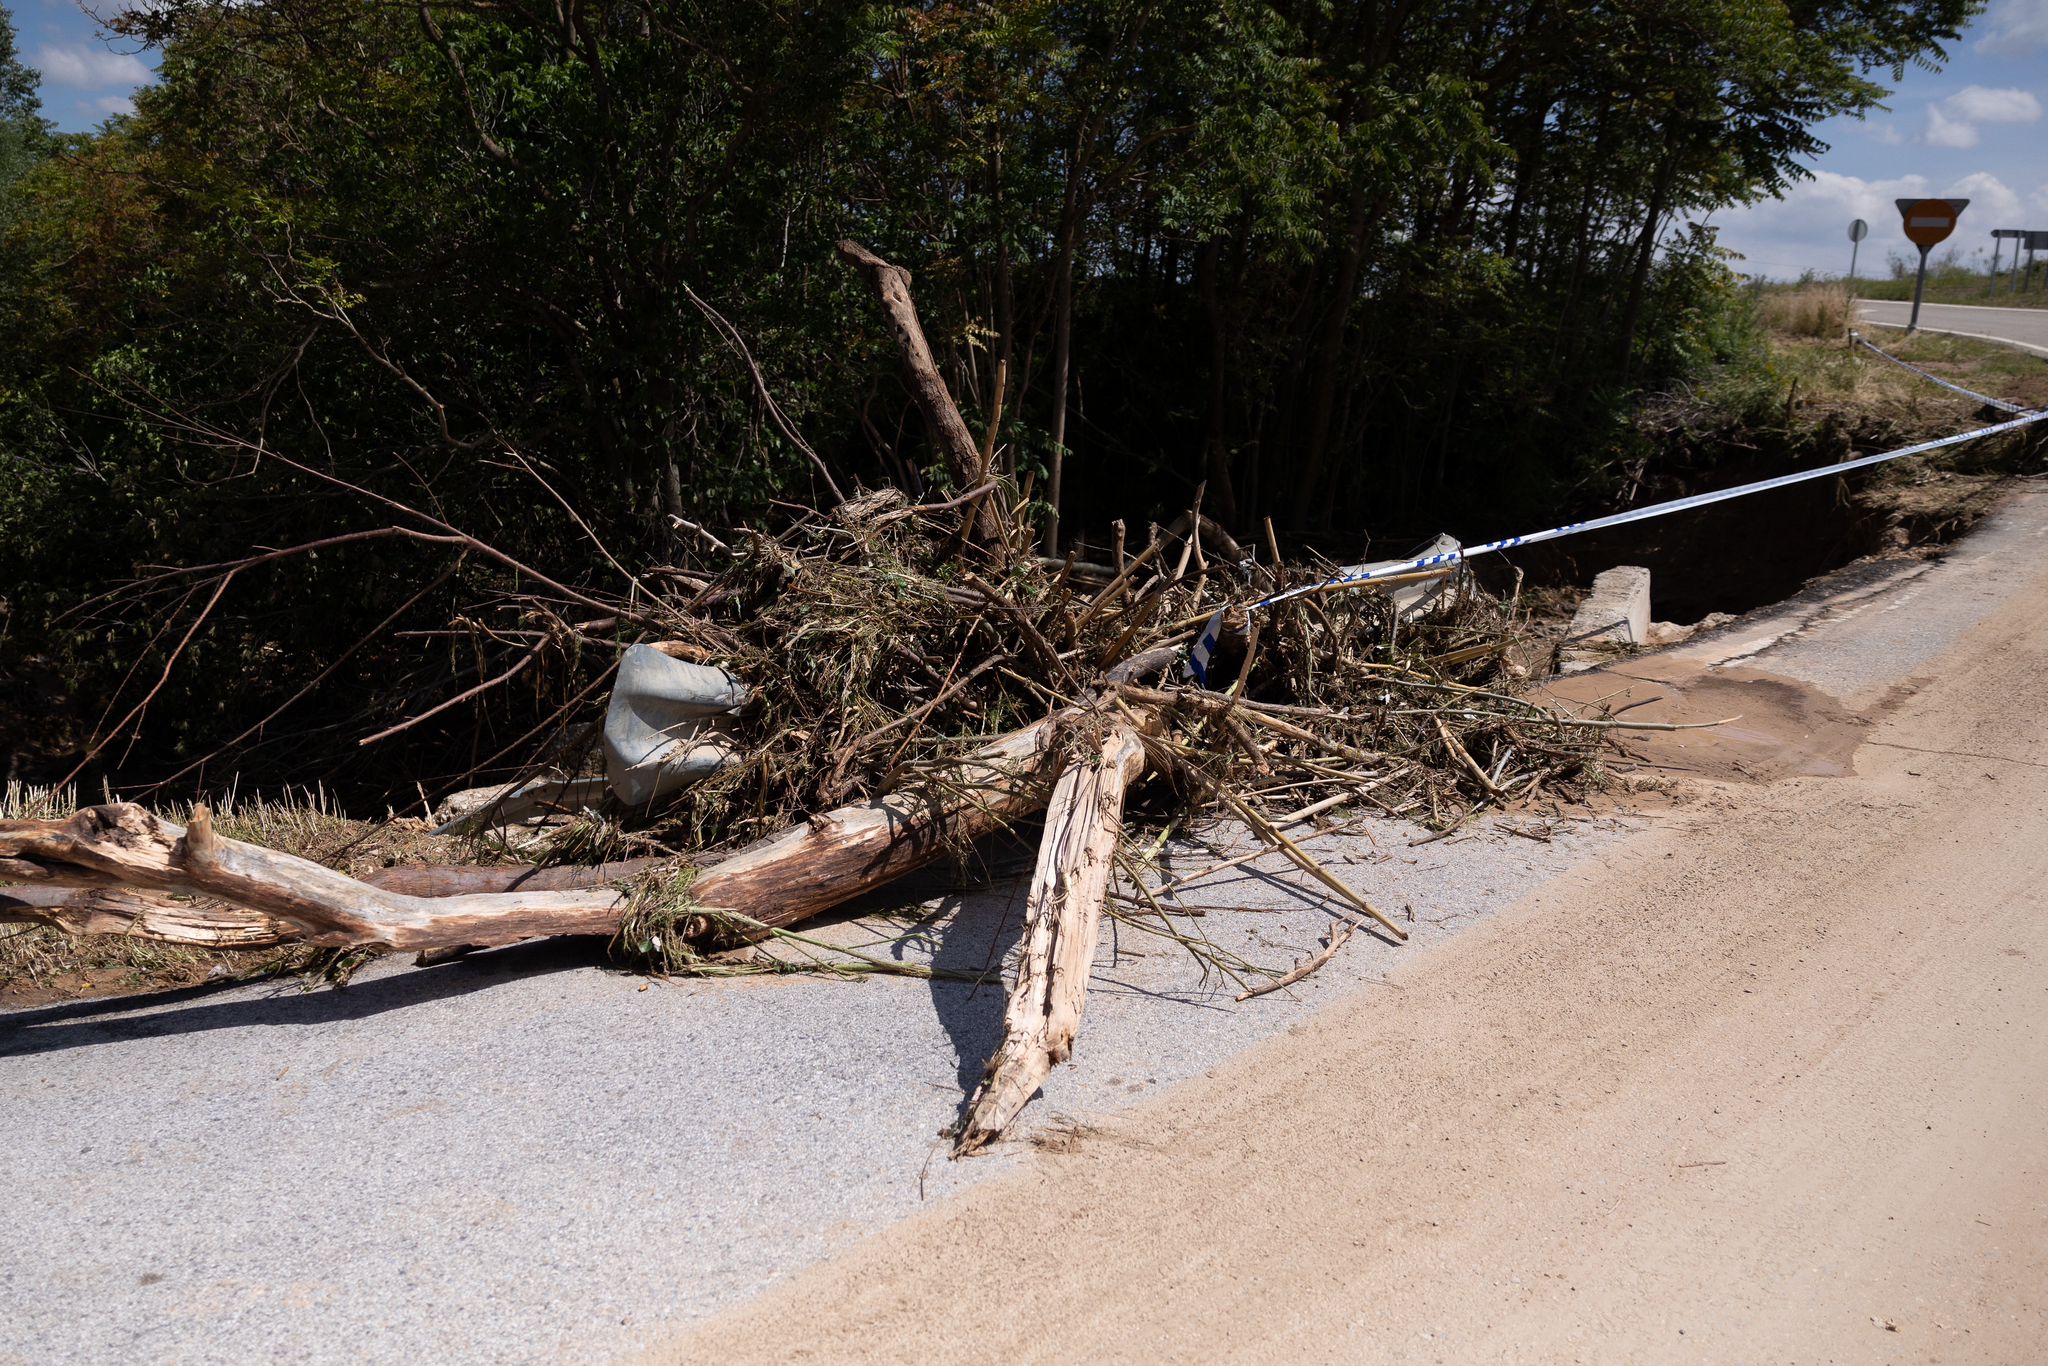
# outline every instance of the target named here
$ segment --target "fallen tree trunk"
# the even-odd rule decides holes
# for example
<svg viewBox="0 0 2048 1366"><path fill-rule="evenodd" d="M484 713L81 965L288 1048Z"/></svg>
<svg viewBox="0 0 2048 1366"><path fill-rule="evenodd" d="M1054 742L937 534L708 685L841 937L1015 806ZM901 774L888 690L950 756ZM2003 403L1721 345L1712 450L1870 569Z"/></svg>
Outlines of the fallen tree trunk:
<svg viewBox="0 0 2048 1366"><path fill-rule="evenodd" d="M497 866L443 865L411 867L402 866L379 869L367 873L362 880L375 887L414 896L441 897L469 893L505 893L523 891L568 891L613 885L673 861L665 857L647 856L592 865L578 864L543 866L520 864Z"/></svg>
<svg viewBox="0 0 2048 1366"><path fill-rule="evenodd" d="M605 933L617 926L622 895L614 889L420 898L384 891L312 861L218 835L206 807L197 808L188 827L165 821L138 805L122 803L83 808L67 820L11 822L0 826L0 876L61 886L118 886L207 898L288 923L303 942L331 946L380 946L399 949L497 945L546 934Z"/></svg>
<svg viewBox="0 0 2048 1366"><path fill-rule="evenodd" d="M72 935L98 934L128 936L211 949L255 949L275 946L298 937L292 925L207 898L181 897L120 887L73 887L39 886L0 888L0 922L50 925Z"/></svg>
<svg viewBox="0 0 2048 1366"><path fill-rule="evenodd" d="M1146 751L1137 729L1119 725L1092 755L1071 765L1059 779L1048 802L1045 827L1028 896L1023 950L1005 1018L1005 1037L972 1100L956 1140L955 1157L977 1151L996 1138L1037 1091L1055 1065L1069 1057L1080 1023L1099 935L1102 906L1121 833L1125 788L1145 767Z"/></svg>
<svg viewBox="0 0 2048 1366"><path fill-rule="evenodd" d="M131 803L85 808L67 820L0 822L0 879L56 887L99 889L123 887L216 900L203 917L170 918L170 901L151 898L124 911L119 901L98 904L99 930L222 947L246 946L255 928L282 921L296 940L320 945L414 950L497 946L548 935L615 935L628 909L629 896L615 884L555 890L532 884L552 880L532 873L518 890L418 896L361 881L301 858L217 835L203 807L183 829ZM793 924L882 885L1043 806L1045 769L1071 712L1063 712L999 739L904 791L835 810L749 846L699 874L690 889L691 901L708 909L729 910L773 928ZM36 906L19 897L9 914L62 926L79 914L73 906Z"/></svg>
<svg viewBox="0 0 2048 1366"><path fill-rule="evenodd" d="M895 339L910 382L911 391L931 438L960 490L973 489L988 478L986 464L937 368L909 290L910 271L881 258L857 242L842 240L835 245L840 258L860 273L877 296ZM975 510L974 539L983 545L1002 545L1005 538L1002 511L996 496L984 496Z"/></svg>

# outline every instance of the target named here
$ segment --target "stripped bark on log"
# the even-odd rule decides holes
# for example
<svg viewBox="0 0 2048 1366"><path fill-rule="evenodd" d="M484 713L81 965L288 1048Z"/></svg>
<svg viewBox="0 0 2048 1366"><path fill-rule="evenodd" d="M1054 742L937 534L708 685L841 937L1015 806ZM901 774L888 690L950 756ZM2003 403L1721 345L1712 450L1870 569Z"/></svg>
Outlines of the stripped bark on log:
<svg viewBox="0 0 2048 1366"><path fill-rule="evenodd" d="M397 949L503 944L544 934L603 933L616 928L622 896L615 890L468 895L427 899L385 891L309 860L221 836L213 828L210 812L201 806L185 828L161 819L141 806L123 803L84 808L67 820L23 821L0 825L0 859L8 877L28 875L50 885L118 886L216 899L290 924L304 942L329 946L382 946Z"/></svg>
<svg viewBox="0 0 2048 1366"><path fill-rule="evenodd" d="M446 865L383 868L366 873L363 880L373 886L413 896L443 897L467 893L504 893L522 891L568 891L613 885L673 861L665 857L649 856L597 864L540 866L524 864L498 866Z"/></svg>
<svg viewBox="0 0 2048 1366"><path fill-rule="evenodd" d="M1069 1057L1079 1027L1098 940L1103 902L1121 833L1125 788L1144 768L1147 754L1137 729L1119 725L1095 753L1071 765L1059 779L1048 802L1045 828L1027 901L1025 935L1017 977L1006 1011L1004 1040L973 1097L956 1141L955 1156L976 1152L998 1136L1038 1090L1055 1065Z"/></svg>
<svg viewBox="0 0 2048 1366"><path fill-rule="evenodd" d="M0 888L0 922L50 925L72 935L102 934L124 936L211 949L252 949L273 947L295 938L297 932L287 923L206 898L182 897L121 887L66 887L42 886Z"/></svg>

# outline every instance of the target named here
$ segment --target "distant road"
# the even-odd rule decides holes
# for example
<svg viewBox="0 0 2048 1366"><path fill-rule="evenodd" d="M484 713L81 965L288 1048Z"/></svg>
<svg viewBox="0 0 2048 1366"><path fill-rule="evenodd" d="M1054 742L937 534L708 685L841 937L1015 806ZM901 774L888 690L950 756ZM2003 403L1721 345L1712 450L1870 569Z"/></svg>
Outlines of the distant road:
<svg viewBox="0 0 2048 1366"><path fill-rule="evenodd" d="M2006 342L2048 358L2048 309L1924 304L1921 311L1920 330L1944 332ZM1912 308L1908 302L1863 300L1856 303L1862 322L1904 328Z"/></svg>

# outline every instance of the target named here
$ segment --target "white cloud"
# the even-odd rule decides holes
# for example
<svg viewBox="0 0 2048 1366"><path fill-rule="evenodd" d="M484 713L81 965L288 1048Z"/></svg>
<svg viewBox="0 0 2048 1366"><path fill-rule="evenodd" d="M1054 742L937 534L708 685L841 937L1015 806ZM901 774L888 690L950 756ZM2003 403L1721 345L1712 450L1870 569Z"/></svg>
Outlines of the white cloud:
<svg viewBox="0 0 2048 1366"><path fill-rule="evenodd" d="M1974 122L2029 123L2039 120L2042 115L2042 106L2038 98L2029 91L2015 88L1990 88L1972 84L1943 101L1948 113Z"/></svg>
<svg viewBox="0 0 2048 1366"><path fill-rule="evenodd" d="M1928 145L1952 148L1970 148L1977 145L1979 136L1976 126L1970 122L1951 118L1940 105L1930 104L1927 108L1927 127L1923 139Z"/></svg>
<svg viewBox="0 0 2048 1366"><path fill-rule="evenodd" d="M2036 122L2042 117L2042 104L2031 92L2015 88L1992 88L1972 84L1941 101L1927 105L1927 126L1923 139L1927 145L1952 148L1970 148L1978 145L1980 135L1976 125L1980 123L2022 124Z"/></svg>
<svg viewBox="0 0 2048 1366"><path fill-rule="evenodd" d="M2017 55L2048 46L2048 0L1995 0L1982 20L1983 35L1977 45L1980 50L1992 51L2002 55Z"/></svg>
<svg viewBox="0 0 2048 1366"><path fill-rule="evenodd" d="M40 71L48 85L88 89L129 88L149 83L154 77L150 69L133 54L114 52L95 43L45 44L29 53L29 64Z"/></svg>
<svg viewBox="0 0 2048 1366"><path fill-rule="evenodd" d="M1845 273L1850 262L1849 224L1859 217L1870 226L1857 262L1860 277L1885 272L1890 254L1912 259L1914 250L1905 239L1896 200L1938 196L1970 199L1955 234L1940 249L1987 256L1992 228L2031 227L2048 206L2048 183L2025 197L1990 171L1973 172L1942 185L1918 174L1875 180L1819 170L1813 179L1793 185L1782 198L1716 214L1720 243L1745 257L1732 265L1744 273L1784 279L1811 269L1827 275Z"/></svg>
<svg viewBox="0 0 2048 1366"><path fill-rule="evenodd" d="M1866 276L1884 271L1890 253L1910 259L1914 252L1905 240L1895 200L1939 196L1970 199L1957 230L1941 249L1988 257L1989 235L1993 228L2030 227L2048 208L2048 183L2024 197L1994 174L1980 171L1957 178L1939 189L1921 174L1874 181L1823 171L1812 180L1794 185L1783 198L1716 215L1721 243L1746 258L1732 264L1744 273L1787 279L1811 268L1825 274L1842 274L1849 264L1848 225L1858 217L1869 223L1869 238L1862 243L1857 273Z"/></svg>
<svg viewBox="0 0 2048 1366"><path fill-rule="evenodd" d="M101 95L80 101L80 106L91 114L102 117L121 115L132 115L135 111L134 99L130 96L122 95Z"/></svg>
<svg viewBox="0 0 2048 1366"><path fill-rule="evenodd" d="M1789 188L1783 197L1718 215L1720 243L1744 256L1734 267L1745 272L1787 279L1810 267L1836 273L1846 271L1851 256L1847 230L1853 219L1861 218L1870 225L1870 238L1861 245L1859 273L1866 274L1882 266L1886 249L1906 249L1894 198L1919 198L1933 192L1928 178L1917 174L1882 180L1870 180L1823 170Z"/></svg>
<svg viewBox="0 0 2048 1366"><path fill-rule="evenodd" d="M1845 230L1849 219L1861 217L1875 224L1898 215L1892 200L1928 195L1931 184L1925 176L1912 174L1892 179L1872 180L1823 170L1791 187L1782 199L1766 201L1750 211L1750 221L1800 228L1838 223Z"/></svg>
<svg viewBox="0 0 2048 1366"><path fill-rule="evenodd" d="M1971 202L1958 226L1958 234L1969 235L1971 228L1986 234L1993 228L2021 226L2022 209L2019 195L1992 173L1978 172L1963 177L1950 184L1943 192L1944 197L1968 198Z"/></svg>

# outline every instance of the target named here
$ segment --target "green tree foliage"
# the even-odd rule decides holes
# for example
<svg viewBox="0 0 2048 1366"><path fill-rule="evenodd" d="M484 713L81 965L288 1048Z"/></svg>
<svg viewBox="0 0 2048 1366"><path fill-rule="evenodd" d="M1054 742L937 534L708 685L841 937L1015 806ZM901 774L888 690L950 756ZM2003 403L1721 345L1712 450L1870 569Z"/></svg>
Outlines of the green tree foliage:
<svg viewBox="0 0 2048 1366"><path fill-rule="evenodd" d="M46 150L49 138L47 125L39 115L40 103L37 93L38 74L19 61L11 15L5 7L0 7L0 224L6 223L12 188Z"/></svg>
<svg viewBox="0 0 2048 1366"><path fill-rule="evenodd" d="M1710 233L1682 226L1705 210L1779 192L1815 151L1814 123L1873 105L1883 74L1939 59L1971 0L1313 0L950 0L944 3L442 0L401 7L342 0L159 0L120 22L163 50L162 75L131 117L55 149L35 117L32 80L0 45L0 221L0 578L14 585L9 630L76 680L152 671L201 604L161 595L144 615L77 606L147 564L212 562L388 523L388 499L427 509L560 576L613 573L564 504L622 558L672 555L669 514L727 526L818 495L811 465L768 417L763 383L844 483L936 481L881 318L830 247L850 235L914 270L917 300L971 425L986 421L1004 375L1003 458L1076 533L1184 503L1199 483L1212 514L1340 535L1490 530L1557 498L1628 440L1629 402L1710 354L1729 281ZM207 690L171 683L150 762L217 741L286 698L443 573L407 620L434 626L493 582L473 560L378 541L239 575L191 647ZM469 658L385 640L353 654L298 729L270 728L244 762L286 772L374 712L432 697Z"/></svg>

